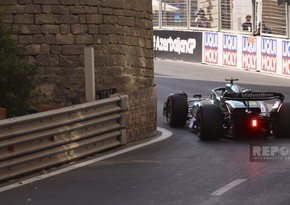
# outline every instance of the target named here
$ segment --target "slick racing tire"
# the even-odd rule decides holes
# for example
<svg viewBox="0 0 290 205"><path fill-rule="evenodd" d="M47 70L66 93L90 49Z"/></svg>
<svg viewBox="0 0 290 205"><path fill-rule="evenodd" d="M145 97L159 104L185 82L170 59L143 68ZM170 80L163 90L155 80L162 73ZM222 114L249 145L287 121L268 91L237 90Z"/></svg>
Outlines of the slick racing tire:
<svg viewBox="0 0 290 205"><path fill-rule="evenodd" d="M276 130L276 138L290 138L290 134L289 130L290 124L290 103L283 103L278 113L277 125Z"/></svg>
<svg viewBox="0 0 290 205"><path fill-rule="evenodd" d="M200 107L200 108L197 115L197 125L198 137L202 140L216 140L222 137L223 135L223 130L222 113L221 108L216 105L212 104L208 104Z"/></svg>
<svg viewBox="0 0 290 205"><path fill-rule="evenodd" d="M168 124L172 127L179 127L184 126L187 120L188 114L188 100L186 94L180 93L176 94L173 94L168 97L166 107L166 117Z"/></svg>

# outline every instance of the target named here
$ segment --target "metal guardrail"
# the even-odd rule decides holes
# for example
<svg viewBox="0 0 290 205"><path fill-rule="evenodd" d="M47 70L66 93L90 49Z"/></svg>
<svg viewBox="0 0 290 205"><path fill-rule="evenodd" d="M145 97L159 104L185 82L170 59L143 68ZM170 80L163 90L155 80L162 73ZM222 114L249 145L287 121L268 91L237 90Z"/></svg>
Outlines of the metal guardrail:
<svg viewBox="0 0 290 205"><path fill-rule="evenodd" d="M114 147L126 144L127 140L126 135L126 113L128 104L126 96L118 96L83 104L41 113L0 121L0 181L6 180L32 172L40 170L67 162Z"/></svg>

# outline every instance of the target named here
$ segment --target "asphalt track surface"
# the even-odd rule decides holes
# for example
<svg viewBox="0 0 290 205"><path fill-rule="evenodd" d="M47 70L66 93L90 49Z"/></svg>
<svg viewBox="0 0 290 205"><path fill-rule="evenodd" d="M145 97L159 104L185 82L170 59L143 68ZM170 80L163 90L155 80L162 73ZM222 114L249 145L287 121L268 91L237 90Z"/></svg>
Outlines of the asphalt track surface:
<svg viewBox="0 0 290 205"><path fill-rule="evenodd" d="M290 139L251 139L237 140L225 138L217 141L203 142L188 128L170 129L162 115L162 105L169 93L183 91L189 94L200 93L207 96L212 88L224 85L224 79L230 77L239 78L241 87L249 88L255 91L273 91L283 93L286 97L286 101L290 101L290 78L286 78L254 72L228 68L223 68L191 63L160 60L155 60L155 79L158 91L158 126L173 132L172 136L162 141L88 165L87 166L8 190L0 192L0 205L20 205L24 204L47 205L132 205L213 205L219 204L223 205L244 204L271 204L285 205L290 204L290 161L262 162L249 162L249 144L261 144L265 143L290 145Z"/></svg>

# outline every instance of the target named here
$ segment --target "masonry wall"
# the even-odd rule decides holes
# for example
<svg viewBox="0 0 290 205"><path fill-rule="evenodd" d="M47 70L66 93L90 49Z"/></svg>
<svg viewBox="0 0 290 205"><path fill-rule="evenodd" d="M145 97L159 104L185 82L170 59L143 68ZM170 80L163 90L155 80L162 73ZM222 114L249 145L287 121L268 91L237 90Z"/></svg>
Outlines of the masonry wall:
<svg viewBox="0 0 290 205"><path fill-rule="evenodd" d="M152 104L153 110L156 103L152 101L154 80L152 40L153 33L152 24L152 5L151 0L27 0L0 0L0 5L8 14L5 18L5 22L12 26L12 30L16 40L26 47L26 61L39 66L39 85L45 94L44 102L52 106L67 106L85 102L84 56L84 48L88 46L94 47L95 51L96 79L96 90L116 88L118 93L135 93L130 95L129 102L140 100L142 95L140 90L148 88L147 98L142 98L142 102ZM147 132L156 131L156 119L151 119L152 114L145 116L147 121L153 120L153 125L147 125ZM130 121L138 120L140 116L130 117ZM141 113L145 112L145 107L139 107Z"/></svg>
<svg viewBox="0 0 290 205"><path fill-rule="evenodd" d="M133 91L128 94L129 101L128 106L127 127L127 131L128 141L134 141L146 138L154 135L157 127L156 123L157 117L156 96L156 86L151 88L145 88L139 91Z"/></svg>

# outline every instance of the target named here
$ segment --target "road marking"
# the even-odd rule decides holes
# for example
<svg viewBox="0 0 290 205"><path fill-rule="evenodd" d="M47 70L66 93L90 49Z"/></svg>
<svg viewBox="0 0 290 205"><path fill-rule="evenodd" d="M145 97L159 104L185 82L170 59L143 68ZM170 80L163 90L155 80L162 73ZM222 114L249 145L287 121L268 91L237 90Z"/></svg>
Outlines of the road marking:
<svg viewBox="0 0 290 205"><path fill-rule="evenodd" d="M228 184L212 193L211 194L211 195L215 195L218 196L223 194L233 188L246 181L248 179L238 179Z"/></svg>
<svg viewBox="0 0 290 205"><path fill-rule="evenodd" d="M159 142L168 138L172 136L172 132L163 128L159 127L158 126L157 130L163 133L162 134L161 136L157 138L144 143L140 144L111 153L100 157L83 162L58 170L45 174L39 176L24 180L23 181L8 185L0 188L0 193L5 191L19 187L28 184L44 179L64 173L79 168L107 159L126 153L146 146Z"/></svg>

